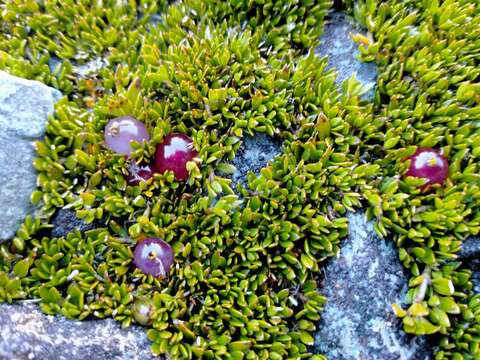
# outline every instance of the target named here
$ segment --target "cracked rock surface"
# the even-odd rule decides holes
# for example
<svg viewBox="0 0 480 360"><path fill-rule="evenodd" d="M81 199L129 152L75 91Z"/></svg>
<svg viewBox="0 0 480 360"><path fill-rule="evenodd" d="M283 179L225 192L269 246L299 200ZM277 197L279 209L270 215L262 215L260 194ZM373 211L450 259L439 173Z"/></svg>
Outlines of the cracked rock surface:
<svg viewBox="0 0 480 360"><path fill-rule="evenodd" d="M394 314L391 308L391 303L401 303L407 291L408 277L404 274L402 265L399 260L397 250L392 242L378 238L373 228L373 224L365 220L365 215L361 212L349 215L349 236L343 241L338 258L330 258L323 270L323 278L321 291L328 299L323 312L316 336L316 348L318 352L326 355L329 360L421 360L430 359L431 349L424 337L413 337L403 332L401 322Z"/></svg>

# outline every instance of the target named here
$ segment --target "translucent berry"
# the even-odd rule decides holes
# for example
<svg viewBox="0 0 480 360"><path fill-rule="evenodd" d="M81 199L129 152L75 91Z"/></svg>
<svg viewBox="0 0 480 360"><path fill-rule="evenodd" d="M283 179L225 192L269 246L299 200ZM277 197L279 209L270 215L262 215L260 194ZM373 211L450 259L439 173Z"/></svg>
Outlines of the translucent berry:
<svg viewBox="0 0 480 360"><path fill-rule="evenodd" d="M105 145L113 151L119 154L127 155L128 157L133 150L130 144L131 141L136 141L141 143L144 140L148 142L150 140L147 129L143 123L131 116L122 116L110 120L106 126L104 131Z"/></svg>
<svg viewBox="0 0 480 360"><path fill-rule="evenodd" d="M418 148L414 155L413 155L407 159L410 160L410 166L406 174L408 176L427 179L427 181L423 186L424 188L434 184L443 184L448 176L448 161L438 150L430 148Z"/></svg>
<svg viewBox="0 0 480 360"><path fill-rule="evenodd" d="M198 154L194 149L192 140L184 134L173 133L166 136L163 142L157 146L155 157L156 165L157 170L161 173L168 171L173 171L176 180L181 181L188 179L188 172L186 166L187 162L192 161Z"/></svg>
<svg viewBox="0 0 480 360"><path fill-rule="evenodd" d="M147 297L143 296L135 299L132 308L132 314L136 322L142 325L149 325L152 323L153 319L154 308L153 301Z"/></svg>
<svg viewBox="0 0 480 360"><path fill-rule="evenodd" d="M137 268L139 268L144 274L159 277L163 277L167 276L173 263L174 255L171 246L160 238L147 238L136 245L133 262Z"/></svg>

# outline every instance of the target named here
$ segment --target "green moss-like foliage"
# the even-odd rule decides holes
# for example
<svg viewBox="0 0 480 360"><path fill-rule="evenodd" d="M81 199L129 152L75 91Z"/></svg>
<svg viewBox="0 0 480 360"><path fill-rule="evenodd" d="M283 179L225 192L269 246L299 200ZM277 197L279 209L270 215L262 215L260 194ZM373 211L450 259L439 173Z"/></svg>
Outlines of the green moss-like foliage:
<svg viewBox="0 0 480 360"><path fill-rule="evenodd" d="M393 307L409 334L441 334L437 359L476 359L479 355L479 297L473 294L469 274L455 258L463 239L479 232L479 113L479 6L466 1L391 1L343 2L372 37L358 37L363 59L378 63L380 73L373 103L361 101L362 87L352 78L336 89L334 72L325 70L326 60L313 55L330 1L213 1L190 0L179 3L131 1L120 6L118 1L48 1L12 2L0 5L0 68L59 88L64 94L48 124L45 139L37 144L38 187L31 200L42 208L36 218L28 217L11 243L0 246L0 301L39 297L43 312L81 319L113 317L127 326L133 322L132 309L136 298L151 299L155 310L148 331L154 353L177 358L226 358L241 359L324 358L311 354L312 336L326 299L317 292L317 281L324 259L336 255L347 232L346 212L365 207L380 236L391 236L398 246L400 259L412 274L407 308ZM189 164L190 178L186 183L177 183L170 172L133 187L125 181L129 161L150 162L156 146L171 130L190 135L202 161ZM232 189L228 174L234 170L230 164L245 135L259 132L283 139L284 151L257 175L249 174L247 188ZM448 184L423 192L417 189L421 181L402 177L407 167L405 160L418 146L441 147L451 162ZM146 146L138 143L130 161L103 147L103 129L109 118L129 114L145 122L153 139ZM166 280L144 275L132 265L132 252L136 242L147 236L161 236L175 249L175 264ZM75 230L62 239L45 236L54 212L67 205L87 222L98 220L106 226L82 234ZM85 75L78 66L100 59L102 66ZM62 60L52 71L50 67L56 58Z"/></svg>

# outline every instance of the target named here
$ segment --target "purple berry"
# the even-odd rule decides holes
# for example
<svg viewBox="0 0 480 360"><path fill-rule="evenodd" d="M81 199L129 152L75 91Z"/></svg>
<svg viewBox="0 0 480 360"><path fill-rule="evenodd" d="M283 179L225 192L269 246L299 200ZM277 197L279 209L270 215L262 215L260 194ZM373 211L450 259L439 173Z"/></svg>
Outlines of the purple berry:
<svg viewBox="0 0 480 360"><path fill-rule="evenodd" d="M192 140L184 134L173 133L166 136L163 142L157 146L155 157L156 165L157 170L161 173L168 171L173 171L173 172L177 181L183 181L187 179L189 175L186 166L187 162L193 160L198 154L194 149Z"/></svg>
<svg viewBox="0 0 480 360"><path fill-rule="evenodd" d="M427 182L421 187L425 188L434 184L443 184L448 176L448 160L437 150L430 148L418 148L414 155L413 155L407 159L410 160L410 166L406 174L408 176L427 179Z"/></svg>
<svg viewBox="0 0 480 360"><path fill-rule="evenodd" d="M132 150L130 143L132 141L136 141L140 143L144 140L148 142L150 139L148 132L144 124L131 116L120 116L109 121L105 128L105 132L104 133L106 146L116 153L129 156Z"/></svg>
<svg viewBox="0 0 480 360"><path fill-rule="evenodd" d="M166 277L173 263L174 256L173 251L169 244L159 238L147 238L137 244L134 253L134 257L133 261L136 267L140 269L145 275L152 275L156 277Z"/></svg>
<svg viewBox="0 0 480 360"><path fill-rule="evenodd" d="M149 164L145 165L139 165L134 162L131 162L128 167L129 174L127 177L127 181L129 185L138 185L141 181L146 181L153 177L155 171L153 167Z"/></svg>

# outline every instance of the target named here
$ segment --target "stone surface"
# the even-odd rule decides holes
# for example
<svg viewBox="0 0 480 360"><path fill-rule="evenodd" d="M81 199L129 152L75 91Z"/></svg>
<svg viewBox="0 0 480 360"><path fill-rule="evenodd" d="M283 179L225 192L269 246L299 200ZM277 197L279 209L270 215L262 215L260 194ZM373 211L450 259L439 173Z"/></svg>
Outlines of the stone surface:
<svg viewBox="0 0 480 360"><path fill-rule="evenodd" d="M377 68L375 64L362 62L357 58L359 54L358 45L351 39L350 34L364 33L344 12L334 11L327 16L324 32L321 38L321 44L316 50L317 56L329 56L327 68L336 70L337 74L337 83L340 84L345 80L349 78L355 73L358 81L367 88L371 89L363 96L367 99L372 99L374 94L374 88L378 74Z"/></svg>
<svg viewBox="0 0 480 360"><path fill-rule="evenodd" d="M468 269L472 270L472 281L474 288L474 293L480 293L480 237L470 237L463 242L462 246L461 251L457 253L458 257Z"/></svg>
<svg viewBox="0 0 480 360"><path fill-rule="evenodd" d="M392 243L378 238L375 233L372 224L366 221L363 213L349 214L349 237L343 241L339 257L328 261L323 271L324 276L321 291L328 299L316 337L316 349L330 360L422 360L430 358L431 350L424 337L411 337L403 332L401 322L394 314L391 308L391 303L401 303L407 289L407 278L398 259L398 252Z"/></svg>
<svg viewBox="0 0 480 360"><path fill-rule="evenodd" d="M136 326L132 326L126 329L121 329L120 323L111 319L101 320L74 321L58 316L51 316L41 313L34 304L16 304L11 305L5 304L0 305L0 359L19 360L33 359L46 360L82 360L86 359L97 360L104 360L158 359L151 354L150 343L143 328Z"/></svg>
<svg viewBox="0 0 480 360"><path fill-rule="evenodd" d="M40 138L44 132L48 114L53 112L54 104L61 96L60 92L36 81L31 81L12 76L0 70L0 201L2 205L0 209L0 242L12 238L20 224L30 209L30 196L35 187L36 175L32 165L34 155L33 141Z"/></svg>
<svg viewBox="0 0 480 360"><path fill-rule="evenodd" d="M82 63L77 62L79 61L71 60L70 62L72 66L72 73L81 78L87 78L98 73L101 69L108 65L108 59L101 57L97 57L89 61ZM51 72L56 71L57 66L62 66L63 60L55 56L51 56L48 61L48 64Z"/></svg>
<svg viewBox="0 0 480 360"><path fill-rule="evenodd" d="M68 209L59 209L55 215L52 221L53 228L51 233L52 237L63 237L75 229L77 229L82 232L94 229L100 226L99 222L94 222L87 224L81 219L77 218L74 210Z"/></svg>
<svg viewBox="0 0 480 360"><path fill-rule="evenodd" d="M463 242L461 249L461 251L457 253L458 257L462 260L466 260L476 258L480 258L480 237L470 237Z"/></svg>
<svg viewBox="0 0 480 360"><path fill-rule="evenodd" d="M268 165L269 161L282 152L282 145L281 141L273 138L265 134L258 133L253 136L244 136L243 142L236 155L232 163L236 168L235 172L232 176L233 183L232 188L235 188L237 183L239 183L246 187L247 187L246 177L249 171L251 171L258 175L262 168Z"/></svg>
<svg viewBox="0 0 480 360"><path fill-rule="evenodd" d="M480 294L480 258L477 258L473 259L473 258L466 262L467 267L471 270L472 270L472 279L473 289L476 294Z"/></svg>

